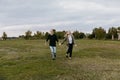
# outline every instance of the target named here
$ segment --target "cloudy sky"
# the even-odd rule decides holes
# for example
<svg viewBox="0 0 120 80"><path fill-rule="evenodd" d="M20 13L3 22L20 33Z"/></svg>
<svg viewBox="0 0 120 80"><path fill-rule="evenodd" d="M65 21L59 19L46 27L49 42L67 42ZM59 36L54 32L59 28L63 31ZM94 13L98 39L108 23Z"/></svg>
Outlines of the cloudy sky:
<svg viewBox="0 0 120 80"><path fill-rule="evenodd" d="M30 30L34 32L37 31L48 31L53 28L59 31L65 30L69 30L73 31L74 30L78 30L86 33L91 32L94 27L98 27L102 26L103 28L107 30L109 27L116 26L120 26L120 0L0 0L0 36L2 36L2 33L5 31L8 35L9 36L18 36L24 34L25 31Z"/></svg>

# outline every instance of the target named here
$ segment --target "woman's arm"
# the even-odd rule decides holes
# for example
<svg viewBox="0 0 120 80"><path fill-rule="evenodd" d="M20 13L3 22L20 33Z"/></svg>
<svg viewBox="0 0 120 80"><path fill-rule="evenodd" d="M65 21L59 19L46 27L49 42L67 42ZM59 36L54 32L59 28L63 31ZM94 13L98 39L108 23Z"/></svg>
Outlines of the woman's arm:
<svg viewBox="0 0 120 80"><path fill-rule="evenodd" d="M64 44L65 41L67 41L67 37L65 37L61 44Z"/></svg>

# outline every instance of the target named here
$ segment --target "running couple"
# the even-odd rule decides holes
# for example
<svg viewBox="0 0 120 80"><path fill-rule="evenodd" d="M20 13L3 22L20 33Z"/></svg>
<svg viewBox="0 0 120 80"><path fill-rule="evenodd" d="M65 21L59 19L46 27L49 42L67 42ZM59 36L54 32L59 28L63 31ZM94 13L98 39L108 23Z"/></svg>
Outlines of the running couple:
<svg viewBox="0 0 120 80"><path fill-rule="evenodd" d="M52 59L55 60L56 58L56 42L58 42L58 39L55 33L55 31L53 28L50 32L50 33L47 38L46 41L47 43L49 41L50 50L51 50ZM72 53L74 42L74 37L70 31L67 31L64 37L64 38L63 42L58 45L60 45L64 43L66 40L68 48L66 53L66 57L70 59L72 58Z"/></svg>

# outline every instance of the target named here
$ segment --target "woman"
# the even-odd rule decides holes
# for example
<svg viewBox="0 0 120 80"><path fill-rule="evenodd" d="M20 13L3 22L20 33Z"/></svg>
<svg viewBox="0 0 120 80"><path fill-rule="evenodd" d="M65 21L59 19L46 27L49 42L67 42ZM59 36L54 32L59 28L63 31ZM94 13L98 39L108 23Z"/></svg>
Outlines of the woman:
<svg viewBox="0 0 120 80"><path fill-rule="evenodd" d="M74 42L74 37L70 31L68 31L65 36L64 40L63 41L61 44L63 44L66 40L68 48L66 53L66 57L70 59L72 59L72 53Z"/></svg>
<svg viewBox="0 0 120 80"><path fill-rule="evenodd" d="M55 34L55 30L53 28L50 32L50 33L47 38L46 41L47 43L49 41L50 50L51 50L52 59L55 60L56 58L56 42L58 42L58 39L56 35Z"/></svg>

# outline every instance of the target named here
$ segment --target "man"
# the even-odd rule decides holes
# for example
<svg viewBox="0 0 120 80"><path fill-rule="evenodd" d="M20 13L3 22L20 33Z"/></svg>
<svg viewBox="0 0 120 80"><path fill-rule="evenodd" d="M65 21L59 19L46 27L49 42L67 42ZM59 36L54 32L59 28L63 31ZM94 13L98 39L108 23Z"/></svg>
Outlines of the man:
<svg viewBox="0 0 120 80"><path fill-rule="evenodd" d="M53 28L50 32L50 33L47 38L46 41L48 42L49 41L50 50L51 50L52 59L55 60L56 58L56 42L58 42L58 39L56 35L55 34L55 30Z"/></svg>

